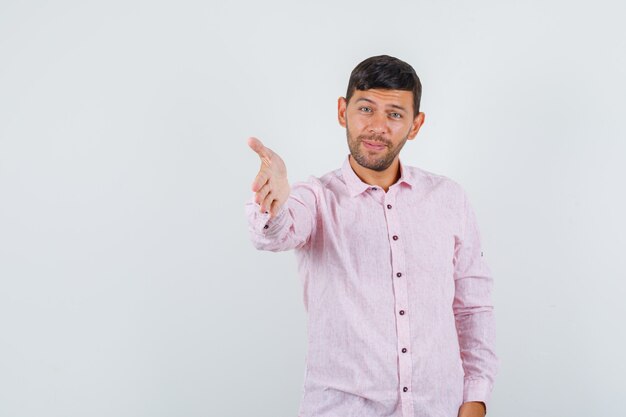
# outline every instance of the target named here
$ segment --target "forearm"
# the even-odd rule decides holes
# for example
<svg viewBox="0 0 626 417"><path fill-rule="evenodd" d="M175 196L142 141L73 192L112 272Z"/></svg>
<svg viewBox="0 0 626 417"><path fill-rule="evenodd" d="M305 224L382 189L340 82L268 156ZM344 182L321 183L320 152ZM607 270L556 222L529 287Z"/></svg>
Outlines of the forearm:
<svg viewBox="0 0 626 417"><path fill-rule="evenodd" d="M270 218L269 213L260 212L260 205L254 201L254 196L247 201L245 206L250 237L254 247L260 250L275 251L284 251L303 247L308 242L314 226L314 214L309 205L314 204L313 194L308 186L299 185L289 196L286 202L279 209L275 217Z"/></svg>
<svg viewBox="0 0 626 417"><path fill-rule="evenodd" d="M498 367L498 359L495 353L495 317L491 306L474 307L472 311L464 310L455 314L459 343L460 353L465 374L463 400L464 402L477 401L487 404L490 397Z"/></svg>

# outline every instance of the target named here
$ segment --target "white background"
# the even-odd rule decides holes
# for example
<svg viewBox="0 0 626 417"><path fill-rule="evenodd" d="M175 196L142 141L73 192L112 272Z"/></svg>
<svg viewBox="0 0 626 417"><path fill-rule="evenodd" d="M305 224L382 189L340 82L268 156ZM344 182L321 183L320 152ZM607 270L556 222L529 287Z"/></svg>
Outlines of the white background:
<svg viewBox="0 0 626 417"><path fill-rule="evenodd" d="M296 416L303 378L306 333L302 295L293 253L257 252L250 243L243 207L260 160L246 145L247 136L256 135L286 160L291 183L338 168L348 152L344 130L336 122L336 100L345 92L351 68L370 55L387 54L403 59L415 68L424 86L422 105L427 120L415 141L408 142L401 155L405 163L454 178L468 191L480 223L486 259L494 273L497 349L501 363L489 415L511 417L616 415L623 411L626 273L624 266L626 200L624 196L626 35L620 2L534 1L289 2L131 1L19 2L0 2L0 417L75 416Z"/></svg>

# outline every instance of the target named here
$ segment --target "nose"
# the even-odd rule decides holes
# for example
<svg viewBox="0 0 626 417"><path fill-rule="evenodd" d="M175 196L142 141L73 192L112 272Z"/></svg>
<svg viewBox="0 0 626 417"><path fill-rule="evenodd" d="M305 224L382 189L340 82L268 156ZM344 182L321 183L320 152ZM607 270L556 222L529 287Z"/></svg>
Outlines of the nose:
<svg viewBox="0 0 626 417"><path fill-rule="evenodd" d="M377 134L384 134L387 129L387 121L386 116L384 112L376 112L370 119L369 132Z"/></svg>

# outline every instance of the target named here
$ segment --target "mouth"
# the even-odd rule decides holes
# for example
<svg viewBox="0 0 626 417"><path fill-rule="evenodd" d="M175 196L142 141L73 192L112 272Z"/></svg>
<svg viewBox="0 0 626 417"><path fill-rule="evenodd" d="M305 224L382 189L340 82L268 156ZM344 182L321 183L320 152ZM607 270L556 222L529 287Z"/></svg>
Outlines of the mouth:
<svg viewBox="0 0 626 417"><path fill-rule="evenodd" d="M382 144L379 142L372 142L363 140L362 142L366 148L374 150L381 150L387 147L385 146L387 145Z"/></svg>

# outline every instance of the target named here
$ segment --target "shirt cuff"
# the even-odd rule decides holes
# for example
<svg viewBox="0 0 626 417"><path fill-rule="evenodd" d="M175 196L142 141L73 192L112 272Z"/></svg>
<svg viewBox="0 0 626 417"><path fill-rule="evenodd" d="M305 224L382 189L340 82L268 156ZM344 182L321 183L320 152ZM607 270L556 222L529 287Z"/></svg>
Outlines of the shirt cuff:
<svg viewBox="0 0 626 417"><path fill-rule="evenodd" d="M278 230L283 223L284 222L287 210L287 202L284 203L279 209L275 217L270 219L269 211L267 212L260 212L260 204L252 201L248 204L248 214L252 215L253 219L252 227L255 232L260 235L271 235L274 231Z"/></svg>
<svg viewBox="0 0 626 417"><path fill-rule="evenodd" d="M492 389L490 384L487 380L483 379L465 379L464 384L464 388L463 403L473 401L482 402L485 404L485 408L488 408L488 403L490 399Z"/></svg>

